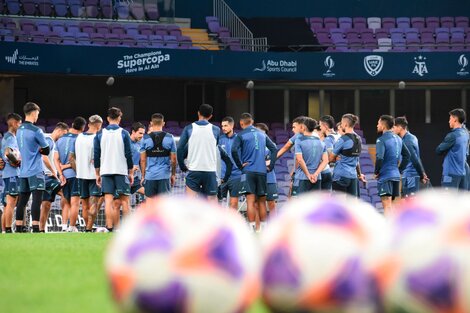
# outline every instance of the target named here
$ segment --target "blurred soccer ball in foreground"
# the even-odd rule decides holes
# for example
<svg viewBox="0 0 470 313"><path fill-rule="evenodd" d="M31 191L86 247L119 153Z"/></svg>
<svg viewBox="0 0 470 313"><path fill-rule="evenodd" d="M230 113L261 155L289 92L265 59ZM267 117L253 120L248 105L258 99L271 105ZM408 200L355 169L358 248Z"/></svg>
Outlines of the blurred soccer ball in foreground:
<svg viewBox="0 0 470 313"><path fill-rule="evenodd" d="M201 200L178 197L164 197L157 199L149 199L131 216L124 222L120 232L114 236L106 256L106 268L111 284L114 298L123 312L157 312L222 313L242 312L258 298L260 290L259 271L259 252L256 246L255 239L239 215Z"/></svg>
<svg viewBox="0 0 470 313"><path fill-rule="evenodd" d="M426 313L462 312L470 312L470 199L468 195L441 190L435 190L428 192L420 193L417 197L410 199L402 204L393 220L392 233L392 238L389 255L385 255L378 275L384 298L386 311L391 312Z"/></svg>
<svg viewBox="0 0 470 313"><path fill-rule="evenodd" d="M369 272L369 265L376 256L382 254L388 238L388 229L384 218L376 212L373 207L357 199L342 197L335 197L325 194L308 194L291 201L284 208L284 212L270 224L262 235L263 259L262 265L263 297L266 303L276 312L374 312L377 298L375 284Z"/></svg>

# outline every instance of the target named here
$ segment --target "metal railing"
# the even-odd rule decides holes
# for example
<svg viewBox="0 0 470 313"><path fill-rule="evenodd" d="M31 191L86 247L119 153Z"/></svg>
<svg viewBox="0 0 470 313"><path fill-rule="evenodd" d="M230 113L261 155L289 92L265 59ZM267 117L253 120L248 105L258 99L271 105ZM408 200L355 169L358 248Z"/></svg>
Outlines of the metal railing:
<svg viewBox="0 0 470 313"><path fill-rule="evenodd" d="M254 38L253 33L249 29L224 0L213 0L213 13L219 20L220 25L229 29L233 38L240 39L241 46L243 50L250 51L267 51L267 37L259 38Z"/></svg>

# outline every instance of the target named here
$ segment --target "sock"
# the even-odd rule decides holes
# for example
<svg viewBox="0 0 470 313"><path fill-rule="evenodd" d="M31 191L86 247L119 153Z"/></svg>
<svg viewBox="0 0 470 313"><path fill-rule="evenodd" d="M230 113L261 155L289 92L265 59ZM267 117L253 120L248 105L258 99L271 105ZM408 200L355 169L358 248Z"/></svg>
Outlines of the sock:
<svg viewBox="0 0 470 313"><path fill-rule="evenodd" d="M38 232L42 233L45 233L45 230L41 230Z"/></svg>
<svg viewBox="0 0 470 313"><path fill-rule="evenodd" d="M16 225L16 233L23 233L24 231L24 226L20 225Z"/></svg>
<svg viewBox="0 0 470 313"><path fill-rule="evenodd" d="M107 226L107 229L109 232L113 232L113 227L109 228Z"/></svg>
<svg viewBox="0 0 470 313"><path fill-rule="evenodd" d="M62 230L65 230L63 231L67 230L67 224L62 224Z"/></svg>
<svg viewBox="0 0 470 313"><path fill-rule="evenodd" d="M250 225L250 229L254 232L256 232L256 222L250 222L249 225Z"/></svg>
<svg viewBox="0 0 470 313"><path fill-rule="evenodd" d="M260 222L260 231L263 231L264 230L266 226L266 222L265 221L261 221L263 222Z"/></svg>
<svg viewBox="0 0 470 313"><path fill-rule="evenodd" d="M86 229L85 232L92 232L92 230L90 229Z"/></svg>
<svg viewBox="0 0 470 313"><path fill-rule="evenodd" d="M33 225L32 227L33 233L39 233L39 225Z"/></svg>
<svg viewBox="0 0 470 313"><path fill-rule="evenodd" d="M5 227L5 232L8 233L12 233L12 228L10 227Z"/></svg>

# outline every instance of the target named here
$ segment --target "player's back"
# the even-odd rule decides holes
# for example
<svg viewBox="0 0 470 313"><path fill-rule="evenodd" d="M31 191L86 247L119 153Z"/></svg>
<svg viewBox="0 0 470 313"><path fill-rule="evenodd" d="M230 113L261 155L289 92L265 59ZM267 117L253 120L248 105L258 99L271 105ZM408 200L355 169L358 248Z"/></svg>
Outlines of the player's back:
<svg viewBox="0 0 470 313"><path fill-rule="evenodd" d="M244 172L267 173L265 157L266 144L267 138L265 134L253 126L249 126L239 133L238 135L241 139L240 151L242 163L248 163L244 168Z"/></svg>
<svg viewBox="0 0 470 313"><path fill-rule="evenodd" d="M466 175L465 166L468 151L469 137L468 131L464 128L454 128L448 136L450 135L454 137L454 143L445 157L444 162L444 175L453 175L464 176Z"/></svg>
<svg viewBox="0 0 470 313"><path fill-rule="evenodd" d="M82 133L77 136L75 143L75 147L76 173L76 177L80 179L95 179L96 177L93 161L94 159L93 153L94 145L94 139L96 135L91 133Z"/></svg>
<svg viewBox="0 0 470 313"><path fill-rule="evenodd" d="M414 152L419 160L420 157L420 153L419 144L417 137L409 132L407 132L403 138L402 140L412 155ZM419 175L416 169L413 165L412 162L409 162L406 167L402 173L404 177L414 177L419 176Z"/></svg>
<svg viewBox="0 0 470 313"><path fill-rule="evenodd" d="M391 131L386 131L377 141L377 150L378 156L380 153L380 145L383 145L383 161L382 166L379 173L379 179L381 180L394 178L395 179L400 179L400 173L398 167L401 158L402 144L403 146L402 139Z"/></svg>
<svg viewBox="0 0 470 313"><path fill-rule="evenodd" d="M64 165L70 164L70 155L75 149L75 142L77 138L77 134L67 133L58 140L56 144L56 151L58 152L59 156L60 163ZM76 177L75 171L71 168L63 169L63 174L65 178L71 178Z"/></svg>
<svg viewBox="0 0 470 313"><path fill-rule="evenodd" d="M188 125L183 131L187 137L187 166L190 171L216 172L217 168L217 156L218 150L217 146L220 133L220 129L207 121L201 120Z"/></svg>
<svg viewBox="0 0 470 313"><path fill-rule="evenodd" d="M361 140L357 134L353 133L349 134L346 134L340 137L335 144L333 150L333 154L341 157L336 163L334 168L333 177L336 181L339 177L343 177L352 179L357 178L356 166L357 166L359 160L359 156L362 148Z"/></svg>
<svg viewBox="0 0 470 313"><path fill-rule="evenodd" d="M22 159L19 177L30 177L43 172L43 168L42 157L39 151L47 146L44 135L41 129L30 122L25 121L19 128L17 132L17 142Z"/></svg>
<svg viewBox="0 0 470 313"><path fill-rule="evenodd" d="M143 139L141 146L141 152L147 153L146 174L145 178L148 180L156 180L169 179L171 175L171 170L170 153L176 153L176 146L175 141L173 135L169 133L165 133L163 138L161 140L161 147L159 147L159 152L155 156L145 151L151 151L156 148L155 145L154 138L159 135L163 135L161 131L152 133L152 135L147 138Z"/></svg>

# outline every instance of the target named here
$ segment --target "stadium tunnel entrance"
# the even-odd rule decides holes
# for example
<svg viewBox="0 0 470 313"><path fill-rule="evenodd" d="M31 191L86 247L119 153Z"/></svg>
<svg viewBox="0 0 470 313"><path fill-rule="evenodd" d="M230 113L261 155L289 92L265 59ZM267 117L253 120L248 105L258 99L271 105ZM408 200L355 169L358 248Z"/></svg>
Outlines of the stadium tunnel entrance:
<svg viewBox="0 0 470 313"><path fill-rule="evenodd" d="M417 135L420 140L424 163L434 181L439 180L441 169L441 159L435 155L434 149L444 137L448 130L448 112L456 107L469 108L469 94L470 84L449 82L420 83L407 82L405 89L398 88L398 82L371 83L366 81L329 83L315 82L294 83L290 82L271 82L255 81L252 87L247 81L218 81L116 77L114 84L110 86L106 85L107 77L83 76L33 75L3 75L0 79L0 112L2 116L11 111L21 113L25 101L34 101L41 105L42 109L40 117L42 121L49 119L68 120L78 115L86 117L95 114L105 115L106 109L111 105L121 106L125 114L124 121L147 121L152 113L159 112L165 115L167 121L191 121L195 119L198 106L203 102L214 106L214 121L219 121L226 115L236 117L247 111L253 113L257 121L268 123L282 123L289 129L289 122L296 116L305 115L318 119L321 115L330 114L338 121L344 113L353 113L359 116L361 129L368 144L373 145L376 139L376 124L380 115L406 116L410 124L410 131Z"/></svg>

